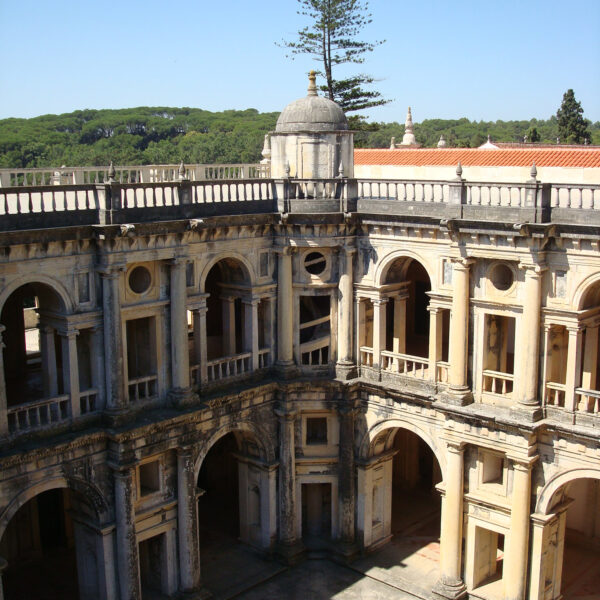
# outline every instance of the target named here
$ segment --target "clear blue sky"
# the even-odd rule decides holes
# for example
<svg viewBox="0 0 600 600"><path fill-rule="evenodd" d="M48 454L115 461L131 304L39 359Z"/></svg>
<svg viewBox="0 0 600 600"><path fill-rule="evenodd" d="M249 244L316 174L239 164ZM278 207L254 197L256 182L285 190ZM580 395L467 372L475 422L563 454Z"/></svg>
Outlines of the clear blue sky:
<svg viewBox="0 0 600 600"><path fill-rule="evenodd" d="M320 66L308 57L286 60L285 51L273 42L290 38L308 21L297 14L298 0L230 0L226 2L179 0L171 3L157 0L0 0L2 74L0 88L0 118L34 116L90 108L119 108L141 106L187 106L213 110L255 108L261 111L279 111L290 101L305 94L307 70ZM377 88L394 102L368 112L372 120L403 122L408 104L412 106L414 120L466 117L479 120L546 118L555 113L567 88L573 88L589 120L600 121L600 0L370 0L373 23L362 33L366 40L388 40L368 56L366 64L357 67L381 80Z"/></svg>

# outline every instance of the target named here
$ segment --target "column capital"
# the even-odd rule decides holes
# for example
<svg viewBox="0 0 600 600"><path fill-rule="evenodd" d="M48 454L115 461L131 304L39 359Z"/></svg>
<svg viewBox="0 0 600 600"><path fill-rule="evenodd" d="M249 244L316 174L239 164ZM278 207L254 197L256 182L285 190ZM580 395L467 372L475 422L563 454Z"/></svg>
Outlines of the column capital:
<svg viewBox="0 0 600 600"><path fill-rule="evenodd" d="M170 259L168 262L172 269L180 268L184 268L187 264L189 262L189 258L186 254L185 256L176 256Z"/></svg>
<svg viewBox="0 0 600 600"><path fill-rule="evenodd" d="M531 458L516 457L512 456L508 456L509 460L510 460L515 471L526 472L531 472L533 466L537 459L537 457Z"/></svg>
<svg viewBox="0 0 600 600"><path fill-rule="evenodd" d="M450 257L448 259L451 263L454 269L459 270L468 270L471 264L475 262L475 258L465 257Z"/></svg>
<svg viewBox="0 0 600 600"><path fill-rule="evenodd" d="M299 248L296 246L286 245L288 246L278 246L274 247L274 252L280 256L290 256L298 252Z"/></svg>
<svg viewBox="0 0 600 600"><path fill-rule="evenodd" d="M127 268L126 264L118 263L120 264L107 264L99 265L96 270L102 278L107 279L115 279L119 277L120 273L124 272Z"/></svg>
<svg viewBox="0 0 600 600"><path fill-rule="evenodd" d="M343 401L338 402L336 406L336 410L340 417L344 418L353 417L359 412L359 407L353 404L349 404L345 401L341 400Z"/></svg>
<svg viewBox="0 0 600 600"><path fill-rule="evenodd" d="M67 325L65 328L61 328L57 330L58 335L69 339L75 339L77 335L78 336L80 332L79 329L74 328Z"/></svg>
<svg viewBox="0 0 600 600"><path fill-rule="evenodd" d="M380 297L378 298L374 298L372 299L372 303L375 305L384 305L388 303L389 299L389 297Z"/></svg>
<svg viewBox="0 0 600 600"><path fill-rule="evenodd" d="M288 407L283 406L279 406L274 409L275 414L283 421L289 422L294 420L298 414L298 410Z"/></svg>
<svg viewBox="0 0 600 600"><path fill-rule="evenodd" d="M446 445L446 449L450 452L454 454L463 454L466 446L465 442L456 440L445 440Z"/></svg>
<svg viewBox="0 0 600 600"><path fill-rule="evenodd" d="M518 268L524 271L526 277L534 279L541 278L543 272L547 270L547 266L543 263L525 263L521 261L518 265Z"/></svg>

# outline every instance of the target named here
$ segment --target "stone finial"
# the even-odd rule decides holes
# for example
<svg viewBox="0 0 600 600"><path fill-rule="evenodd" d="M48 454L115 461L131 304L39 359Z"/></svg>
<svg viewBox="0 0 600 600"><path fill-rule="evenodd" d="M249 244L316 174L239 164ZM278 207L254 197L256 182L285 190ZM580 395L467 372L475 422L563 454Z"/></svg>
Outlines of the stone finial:
<svg viewBox="0 0 600 600"><path fill-rule="evenodd" d="M456 172L457 177L460 178L462 177L463 169L461 164L460 161L459 161L457 165Z"/></svg>
<svg viewBox="0 0 600 600"><path fill-rule="evenodd" d="M443 135L444 134L441 134L437 146L439 148L443 148L447 147L447 143Z"/></svg>
<svg viewBox="0 0 600 600"><path fill-rule="evenodd" d="M391 137L390 148L391 149L395 149L396 145L396 139L395 137Z"/></svg>
<svg viewBox="0 0 600 600"><path fill-rule="evenodd" d="M417 144L415 136L413 130L413 124L412 117L411 108L409 105L407 113L405 124L405 132L401 144L403 146L413 146Z"/></svg>
<svg viewBox="0 0 600 600"><path fill-rule="evenodd" d="M270 138L269 134L265 134L263 148L261 153L264 159L270 159L271 155L271 149Z"/></svg>
<svg viewBox="0 0 600 600"><path fill-rule="evenodd" d="M186 179L185 178L186 172L186 169L183 160L182 160L179 166L178 171L178 175L180 180Z"/></svg>
<svg viewBox="0 0 600 600"><path fill-rule="evenodd" d="M487 143L491 143L491 137L489 133L487 136Z"/></svg>
<svg viewBox="0 0 600 600"><path fill-rule="evenodd" d="M525 134L523 138L523 142L526 143L528 142L528 136Z"/></svg>
<svg viewBox="0 0 600 600"><path fill-rule="evenodd" d="M112 161L111 160L108 170L108 176L109 182L114 182L116 178L116 171Z"/></svg>
<svg viewBox="0 0 600 600"><path fill-rule="evenodd" d="M536 165L534 160L532 163L530 174L532 180L536 180L537 176L537 170Z"/></svg>
<svg viewBox="0 0 600 600"><path fill-rule="evenodd" d="M289 161L286 161L285 168L285 177L288 178L290 177L290 166Z"/></svg>
<svg viewBox="0 0 600 600"><path fill-rule="evenodd" d="M556 144L559 145L560 143L560 137L557 137L556 140Z"/></svg>
<svg viewBox="0 0 600 600"><path fill-rule="evenodd" d="M338 178L343 178L344 176L344 169L342 160L340 159L339 167L338 172Z"/></svg>
<svg viewBox="0 0 600 600"><path fill-rule="evenodd" d="M317 96L316 79L316 74L314 70L310 70L308 78L309 78L308 92L307 96Z"/></svg>

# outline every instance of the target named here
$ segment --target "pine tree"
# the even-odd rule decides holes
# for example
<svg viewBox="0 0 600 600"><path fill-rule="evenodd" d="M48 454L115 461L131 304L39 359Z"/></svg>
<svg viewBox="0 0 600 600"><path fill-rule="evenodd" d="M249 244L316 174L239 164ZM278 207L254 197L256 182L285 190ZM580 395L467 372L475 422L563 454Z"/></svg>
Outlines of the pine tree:
<svg viewBox="0 0 600 600"><path fill-rule="evenodd" d="M372 84L375 80L370 75L360 74L344 79L335 79L333 72L336 66L349 63L360 64L364 63L364 55L386 41L367 42L358 40L357 36L364 27L371 22L371 15L368 11L368 3L357 0L298 0L300 7L298 14L308 17L312 20L312 24L298 31L298 41L283 41L281 45L289 49L291 57L298 54L308 54L323 64L323 70L318 73L325 77L326 85L321 87L329 99L338 103L345 112L349 112L382 105L390 101L382 98L380 92L367 90L363 86Z"/></svg>
<svg viewBox="0 0 600 600"><path fill-rule="evenodd" d="M562 104L557 112L557 116L560 140L564 143L582 144L591 139L588 129L589 121L583 117L583 111L580 102L576 101L574 93L572 89L568 89L563 96Z"/></svg>

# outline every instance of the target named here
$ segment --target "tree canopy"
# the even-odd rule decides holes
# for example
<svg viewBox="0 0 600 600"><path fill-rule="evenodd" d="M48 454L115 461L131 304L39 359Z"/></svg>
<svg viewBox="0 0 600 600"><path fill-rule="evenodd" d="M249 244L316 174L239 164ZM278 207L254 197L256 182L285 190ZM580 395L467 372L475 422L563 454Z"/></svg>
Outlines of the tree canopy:
<svg viewBox="0 0 600 600"><path fill-rule="evenodd" d="M588 130L589 121L583 117L583 109L580 102L576 101L573 89L568 89L565 93L560 107L557 112L559 136L562 143L567 143L582 144L591 141L591 136Z"/></svg>
<svg viewBox="0 0 600 600"><path fill-rule="evenodd" d="M372 76L361 73L345 78L335 78L334 73L335 67L344 64L363 64L366 54L385 41L369 42L357 38L366 25L371 22L371 16L368 10L368 2L357 0L298 0L300 7L297 13L311 19L311 24L298 31L296 41L283 41L281 45L289 49L291 57L300 54L308 54L321 63L324 70L318 72L325 78L326 84L320 88L327 94L329 99L339 104L346 113L382 105L388 102L376 91L363 88L375 82Z"/></svg>
<svg viewBox="0 0 600 600"><path fill-rule="evenodd" d="M260 113L256 110L210 112L195 108L141 107L121 110L82 110L60 115L46 115L30 119L0 119L0 167L11 167L104 166L113 161L115 165L158 164L195 163L234 163L259 162L265 133L274 129L278 113ZM554 116L548 120L496 121L478 122L467 119L428 119L414 125L416 140L426 147L435 147L442 133L450 146L475 147L484 142L489 134L493 140L509 142L522 141L525 134L533 142L531 132L535 129L542 143L555 143L559 132L558 119ZM402 138L405 126L397 122L387 123L370 123L355 135L355 146L360 147L389 148L391 137ZM600 145L600 121L589 126L592 143Z"/></svg>

